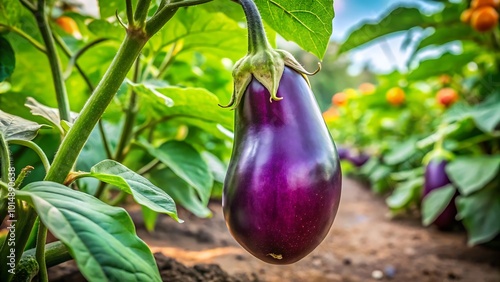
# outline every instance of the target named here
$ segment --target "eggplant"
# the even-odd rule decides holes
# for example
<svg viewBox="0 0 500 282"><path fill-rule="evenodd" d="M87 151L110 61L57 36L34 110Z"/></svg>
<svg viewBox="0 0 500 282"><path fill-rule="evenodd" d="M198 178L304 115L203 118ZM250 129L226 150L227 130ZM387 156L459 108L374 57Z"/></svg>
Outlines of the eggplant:
<svg viewBox="0 0 500 282"><path fill-rule="evenodd" d="M421 197L423 198L431 192L452 182L449 179L445 170L448 161L441 159L431 159L427 165L425 171L425 180L423 192ZM456 221L457 209L455 203L455 199L459 193L457 191L450 202L440 215L436 218L432 224L437 227L441 230L447 230L451 228Z"/></svg>
<svg viewBox="0 0 500 282"><path fill-rule="evenodd" d="M350 161L351 163L357 167L360 167L364 165L370 158L370 156L364 153L352 154L352 152L350 152L346 159Z"/></svg>
<svg viewBox="0 0 500 282"><path fill-rule="evenodd" d="M299 73L286 65L276 95L284 99L270 102L271 93L254 76L251 80L235 110L235 126L234 145L223 189L223 211L229 231L239 244L256 257L266 262L274 264L288 264L296 262L314 250L328 234L337 212L341 195L341 170L336 149L307 80Z"/></svg>
<svg viewBox="0 0 500 282"><path fill-rule="evenodd" d="M337 146L337 150L338 154L340 160L348 160L348 159L350 155L350 150L348 148Z"/></svg>

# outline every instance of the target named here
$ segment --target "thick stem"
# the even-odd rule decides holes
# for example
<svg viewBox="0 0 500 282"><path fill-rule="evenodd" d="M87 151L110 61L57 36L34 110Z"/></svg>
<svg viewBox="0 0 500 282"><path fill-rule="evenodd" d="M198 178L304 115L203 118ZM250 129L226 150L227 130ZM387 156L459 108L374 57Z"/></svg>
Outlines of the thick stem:
<svg viewBox="0 0 500 282"><path fill-rule="evenodd" d="M36 251L35 256L38 263L39 269L38 277L40 282L48 282L48 276L46 264L45 254L45 250L47 234L47 229L44 224L40 221L38 231L37 238Z"/></svg>
<svg viewBox="0 0 500 282"><path fill-rule="evenodd" d="M46 244L45 253L46 266L51 267L57 265L61 263L69 260L72 258L68 250L64 244L58 241ZM29 249L23 253L23 257L34 256L36 252L36 249Z"/></svg>
<svg viewBox="0 0 500 282"><path fill-rule="evenodd" d="M125 78L128 72L147 40L142 33L128 33L110 66L99 84L82 110L80 115L63 140L61 145L55 157L50 170L45 179L51 181L62 183L72 168L88 137L109 104Z"/></svg>
<svg viewBox="0 0 500 282"><path fill-rule="evenodd" d="M48 57L52 74L53 82L55 89L59 112L61 120L70 121L70 108L67 94L62 73L61 65L59 59L51 31L45 13L45 0L38 0L37 10L34 14L37 22L38 27L41 33L44 43L45 43Z"/></svg>
<svg viewBox="0 0 500 282"><path fill-rule="evenodd" d="M248 36L248 54L254 54L260 51L272 48L269 43L267 39L265 31L260 14L253 0L239 0L239 1L243 8L247 20Z"/></svg>

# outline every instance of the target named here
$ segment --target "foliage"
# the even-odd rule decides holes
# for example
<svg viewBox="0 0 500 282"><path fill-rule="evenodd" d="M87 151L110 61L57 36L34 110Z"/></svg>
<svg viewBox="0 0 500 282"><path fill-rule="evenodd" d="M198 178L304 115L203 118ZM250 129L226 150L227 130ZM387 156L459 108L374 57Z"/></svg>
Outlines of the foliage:
<svg viewBox="0 0 500 282"><path fill-rule="evenodd" d="M352 151L371 154L370 160L359 168L347 166L353 174L368 180L375 192L387 195L386 203L394 214L417 208L421 210L423 225L429 225L444 210L457 190L459 194L455 201L458 209L457 220L461 221L468 231L470 244L486 243L500 234L499 225L492 222L500 217L500 207L497 200L500 189L500 146L500 94L497 81L500 76L499 37L500 31L498 27L487 33L479 33L461 21L460 15L468 6L468 0L460 3L444 1L444 9L432 15L422 14L418 9L402 7L394 9L377 22L365 23L355 30L341 47L341 53L397 32L406 32L410 39L419 28L424 36L413 42L405 42L403 48L410 48L413 54L409 63L410 69L407 73L395 72L379 76L375 91L367 96L360 90L344 90L350 93L347 104L339 107L332 106L324 115L335 140ZM445 172L453 184L439 188L423 199L424 169L427 163L434 158L449 159ZM394 98L394 88L402 88L405 100L395 103L387 98ZM446 51L450 43L462 47L460 52ZM436 57L425 57L425 51L437 50L441 53Z"/></svg>
<svg viewBox="0 0 500 282"><path fill-rule="evenodd" d="M123 280L128 281L159 281L160 277L150 250L136 235L131 219L126 210L114 206L131 201L141 205L148 230L153 230L158 213L166 214L179 222L176 202L199 217L209 217L211 213L207 206L211 196L219 198L232 143L233 113L217 106L228 101L233 90L231 74L232 64L247 52L247 30L240 24L244 17L239 5L228 0L137 1L98 1L99 15L94 17L58 1L0 0L0 127L1 189L0 216L3 220L8 213L7 196L12 188L18 200L17 207L20 211L16 242L19 252L14 263L18 263L24 248L36 248L36 260L40 267L39 279L46 282L44 242L48 230L65 245L62 250L74 258L84 276L91 281ZM333 4L331 0L316 1L311 5L304 5L303 1L258 0L257 4L269 28L267 35L273 43L277 32L320 58L324 55L332 30ZM14 186L9 183L11 161L16 171L32 170L32 174L21 173ZM4 263L0 268L1 277L10 282L13 277ZM7 240L2 241L0 252L3 258L9 251Z"/></svg>

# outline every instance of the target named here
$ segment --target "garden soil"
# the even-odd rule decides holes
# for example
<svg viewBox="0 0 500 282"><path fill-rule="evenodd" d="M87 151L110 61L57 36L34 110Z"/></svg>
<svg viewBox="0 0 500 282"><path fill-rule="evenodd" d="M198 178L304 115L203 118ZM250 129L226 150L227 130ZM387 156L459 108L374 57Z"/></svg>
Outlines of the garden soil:
<svg viewBox="0 0 500 282"><path fill-rule="evenodd" d="M212 202L209 207L213 212L212 219L199 219L182 210L179 216L186 221L182 225L165 216L160 216L155 232L150 234L146 231L138 208L133 206L129 208L136 225L139 236L144 239L154 252L164 281L180 282L203 281L220 282L247 281L288 281L292 282L365 281L440 281L500 282L500 251L479 246L469 247L466 243L465 231L441 232L433 228L423 228L418 219L413 216L390 218L383 198L374 195L366 188L351 179L344 179L341 205L332 229L321 245L305 258L294 264L282 266L268 264L260 261L249 254L236 243L227 230L223 217L220 202ZM84 281L71 261L51 269L49 273L51 281Z"/></svg>

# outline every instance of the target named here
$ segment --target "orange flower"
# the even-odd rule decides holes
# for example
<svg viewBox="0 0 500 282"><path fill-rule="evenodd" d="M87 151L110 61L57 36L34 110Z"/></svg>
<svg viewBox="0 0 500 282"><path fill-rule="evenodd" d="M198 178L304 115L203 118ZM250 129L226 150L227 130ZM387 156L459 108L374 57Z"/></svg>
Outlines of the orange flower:
<svg viewBox="0 0 500 282"><path fill-rule="evenodd" d="M333 107L331 107L326 111L322 114L322 115L326 123L336 120L339 116L339 113L337 109Z"/></svg>
<svg viewBox="0 0 500 282"><path fill-rule="evenodd" d="M499 16L497 12L493 7L489 6L485 6L479 8L472 13L471 20L471 26L476 30L480 32L485 32L491 30L498 25Z"/></svg>

